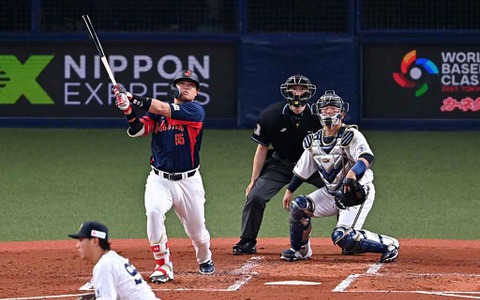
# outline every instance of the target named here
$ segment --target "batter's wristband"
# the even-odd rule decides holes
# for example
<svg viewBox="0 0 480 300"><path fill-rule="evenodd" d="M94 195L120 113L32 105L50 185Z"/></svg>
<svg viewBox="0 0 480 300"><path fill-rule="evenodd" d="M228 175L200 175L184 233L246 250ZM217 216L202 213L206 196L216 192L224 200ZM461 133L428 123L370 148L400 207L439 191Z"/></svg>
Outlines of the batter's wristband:
<svg viewBox="0 0 480 300"><path fill-rule="evenodd" d="M134 134L141 130L143 123L141 123L135 112L130 107L130 113L127 115L125 115L127 122L129 126L132 130L133 134Z"/></svg>
<svg viewBox="0 0 480 300"><path fill-rule="evenodd" d="M132 104L147 111L148 111L151 105L152 100L153 99L148 97L136 95L132 95L132 101L131 99Z"/></svg>

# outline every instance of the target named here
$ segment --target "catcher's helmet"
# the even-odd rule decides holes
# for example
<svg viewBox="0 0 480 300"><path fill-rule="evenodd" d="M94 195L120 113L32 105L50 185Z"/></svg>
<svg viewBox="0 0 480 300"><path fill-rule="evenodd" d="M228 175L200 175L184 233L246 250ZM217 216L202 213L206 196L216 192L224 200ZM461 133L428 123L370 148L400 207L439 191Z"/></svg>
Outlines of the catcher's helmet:
<svg viewBox="0 0 480 300"><path fill-rule="evenodd" d="M178 98L180 94L180 92L176 85L177 82L182 79L186 79L191 81L195 83L197 91L198 89L199 91L200 85L199 79L197 75L197 74L192 71L187 69L188 70L183 70L177 73L174 78L171 84L170 85L170 96L173 98Z"/></svg>
<svg viewBox="0 0 480 300"><path fill-rule="evenodd" d="M316 86L310 82L308 78L300 74L296 74L288 78L285 83L281 84L280 89L282 96L288 101L289 105L292 105L296 107L302 106L306 105L307 101L312 97L313 97L316 91ZM304 87L309 90L300 95L295 95L292 86L300 86Z"/></svg>
<svg viewBox="0 0 480 300"><path fill-rule="evenodd" d="M344 102L344 101L340 96L336 94L334 90L327 90L324 95L322 95L316 103L312 105L312 109L313 113L319 117L322 126L328 126L332 128L336 126L345 116L349 109L349 103ZM327 107L335 107L340 109L340 112L333 115L326 113L322 112L322 110Z"/></svg>

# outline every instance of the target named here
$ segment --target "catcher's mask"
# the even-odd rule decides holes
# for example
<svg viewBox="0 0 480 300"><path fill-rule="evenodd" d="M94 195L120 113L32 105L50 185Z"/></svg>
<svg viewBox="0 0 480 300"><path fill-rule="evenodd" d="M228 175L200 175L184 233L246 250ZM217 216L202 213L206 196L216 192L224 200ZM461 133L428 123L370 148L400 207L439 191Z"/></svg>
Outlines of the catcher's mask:
<svg viewBox="0 0 480 300"><path fill-rule="evenodd" d="M312 110L314 114L318 116L322 125L332 128L339 124L341 120L343 120L346 114L349 110L349 103L344 102L343 99L332 90L327 90L324 95L322 95L316 103L312 105Z"/></svg>
<svg viewBox="0 0 480 300"><path fill-rule="evenodd" d="M288 78L285 83L281 84L280 89L282 96L287 100L289 105L296 107L305 106L308 100L313 97L316 91L316 86L310 82L308 78L300 74L296 74ZM302 95L297 95L293 87L296 86L300 86L306 88L306 90Z"/></svg>
<svg viewBox="0 0 480 300"><path fill-rule="evenodd" d="M195 83L197 91L198 90L200 89L200 82L198 77L197 74L190 70L182 70L176 74L172 82L172 84L170 84L170 96L174 98L177 98L180 94L180 92L176 86L176 83L180 80L184 79L189 80Z"/></svg>

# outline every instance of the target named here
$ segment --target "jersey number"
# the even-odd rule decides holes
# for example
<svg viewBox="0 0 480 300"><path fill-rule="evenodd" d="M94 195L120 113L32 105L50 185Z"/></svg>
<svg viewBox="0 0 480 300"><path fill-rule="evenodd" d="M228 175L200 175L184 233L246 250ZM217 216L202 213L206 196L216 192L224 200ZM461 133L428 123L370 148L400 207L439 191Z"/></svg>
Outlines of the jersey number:
<svg viewBox="0 0 480 300"><path fill-rule="evenodd" d="M175 134L175 145L184 145L185 143L185 139L183 133L178 133L180 134Z"/></svg>
<svg viewBox="0 0 480 300"><path fill-rule="evenodd" d="M133 277L137 276L138 277L137 274L139 275L139 274L136 268L132 265L128 263L125 263L124 266L127 272ZM142 283L142 279L140 275L140 278L135 278L134 278L136 286L137 285Z"/></svg>

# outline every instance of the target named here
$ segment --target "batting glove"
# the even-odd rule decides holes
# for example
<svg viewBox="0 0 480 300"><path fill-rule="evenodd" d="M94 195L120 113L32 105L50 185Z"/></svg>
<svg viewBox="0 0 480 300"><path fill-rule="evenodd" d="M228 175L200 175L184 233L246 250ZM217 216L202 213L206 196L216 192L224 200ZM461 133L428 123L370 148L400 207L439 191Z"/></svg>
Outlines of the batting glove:
<svg viewBox="0 0 480 300"><path fill-rule="evenodd" d="M133 96L130 92L129 93L126 89L121 83L118 83L112 87L112 92L116 95L120 93L122 93L126 95L129 100L130 100L134 97Z"/></svg>
<svg viewBox="0 0 480 300"><path fill-rule="evenodd" d="M118 108L123 111L128 111L131 106L130 102L126 94L124 93L118 93L115 95L116 99L115 103Z"/></svg>

